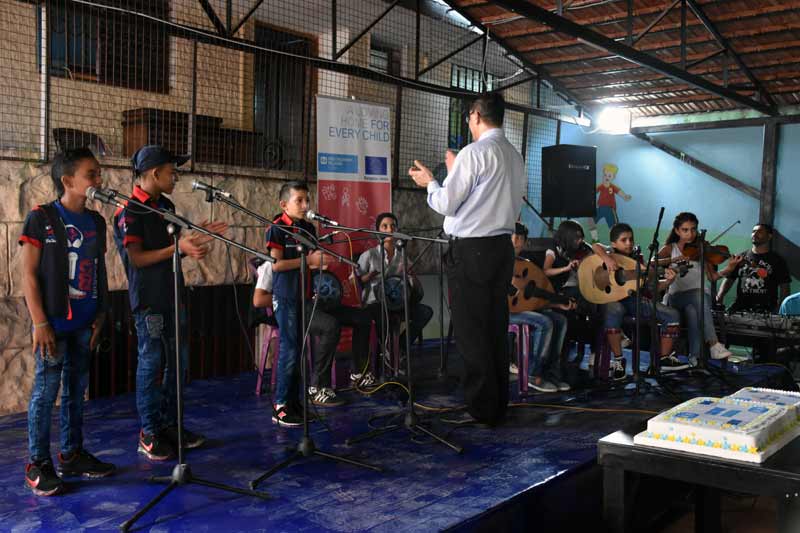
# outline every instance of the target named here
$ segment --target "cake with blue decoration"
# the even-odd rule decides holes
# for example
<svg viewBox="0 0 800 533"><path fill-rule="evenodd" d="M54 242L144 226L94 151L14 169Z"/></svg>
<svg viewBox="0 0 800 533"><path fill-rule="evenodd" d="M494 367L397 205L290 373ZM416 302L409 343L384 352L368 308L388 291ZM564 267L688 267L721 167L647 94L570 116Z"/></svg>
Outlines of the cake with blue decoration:
<svg viewBox="0 0 800 533"><path fill-rule="evenodd" d="M730 397L722 398L700 397L683 403L649 420L646 431L634 436L634 443L729 459L760 463L800 434L800 423L795 405L780 405Z"/></svg>
<svg viewBox="0 0 800 533"><path fill-rule="evenodd" d="M800 392L765 388L745 387L734 394L727 397L728 398L772 404L794 408L796 414L800 419Z"/></svg>

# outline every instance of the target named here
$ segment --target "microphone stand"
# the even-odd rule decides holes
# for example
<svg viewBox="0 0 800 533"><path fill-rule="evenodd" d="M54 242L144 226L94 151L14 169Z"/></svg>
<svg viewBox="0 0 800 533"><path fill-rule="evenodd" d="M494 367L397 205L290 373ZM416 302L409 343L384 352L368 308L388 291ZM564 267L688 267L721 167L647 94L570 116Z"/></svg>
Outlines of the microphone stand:
<svg viewBox="0 0 800 533"><path fill-rule="evenodd" d="M298 233L292 232L281 225L275 224L258 214L225 197L220 191L206 191L206 201L218 200L247 214L267 225L274 226L289 234L297 242L296 247L300 255L300 287L302 347L300 357L300 361L302 388L303 434L301 439L293 449L293 453L289 457L275 465L260 476L250 482L250 488L255 489L260 483L300 458L306 458L314 455L335 461L372 470L378 472L382 472L381 468L344 457L338 456L318 449L310 435L308 415L308 381L307 362L305 354L306 344L307 325L313 317L307 320L306 314L306 289L307 255L310 251L319 250L353 266L357 266L354 262L340 255L320 247L310 239ZM270 256L271 261L276 261Z"/></svg>
<svg viewBox="0 0 800 533"><path fill-rule="evenodd" d="M404 428L413 434L421 432L459 453L463 453L463 447L455 444L422 425L421 421L414 408L415 399L411 365L411 348L410 315L408 275L406 248L409 241L418 240L430 242L446 243L446 240L423 237L415 237L401 232L388 233L360 228L350 228L339 225L337 229L346 231L361 232L383 237L392 237L399 251L404 265L402 274L403 282L404 317L407 327L405 339L406 351L406 372L408 392L408 399L406 405L405 413L397 413L389 416L395 417L404 416L402 423L398 422L370 431L346 440L348 445L379 436L398 429Z"/></svg>
<svg viewBox="0 0 800 533"><path fill-rule="evenodd" d="M649 249L650 253L646 265L648 269L652 263L654 270L654 274L650 280L651 286L651 302L650 335L651 339L650 346L650 363L646 374L652 376L660 377L660 348L659 344L660 338L657 314L658 285L657 264L657 255L659 247L659 233L664 214L665 209L662 205L660 209L657 223ZM637 336L639 324L637 321Z"/></svg>
<svg viewBox="0 0 800 533"><path fill-rule="evenodd" d="M181 262L179 244L179 228L186 230L194 230L222 241L268 261L275 261L271 257L195 225L187 219L171 211L151 206L117 192L115 195L138 207L160 215L168 222L167 229L173 240L173 279L175 346L176 398L178 451L177 462L172 471L171 476L158 476L149 478L154 482L168 484L159 494L146 504L129 519L120 525L120 529L125 532L153 507L177 487L192 483L225 491L265 499L270 497L267 493L248 490L210 481L194 476L189 464L184 462L183 451L183 397L181 356L182 338L180 334L180 301L179 280L181 273ZM126 207L113 198L103 199L92 197L97 200L115 204L121 207Z"/></svg>

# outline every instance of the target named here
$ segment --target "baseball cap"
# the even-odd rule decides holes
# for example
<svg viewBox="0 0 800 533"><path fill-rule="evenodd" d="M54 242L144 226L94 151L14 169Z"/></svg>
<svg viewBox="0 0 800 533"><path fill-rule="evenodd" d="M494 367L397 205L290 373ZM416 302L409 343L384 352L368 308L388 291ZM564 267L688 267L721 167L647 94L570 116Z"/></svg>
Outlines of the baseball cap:
<svg viewBox="0 0 800 533"><path fill-rule="evenodd" d="M175 156L168 150L160 145L144 145L134 155L131 160L135 171L139 174L161 165L172 163L178 166L182 165L189 160L189 156Z"/></svg>

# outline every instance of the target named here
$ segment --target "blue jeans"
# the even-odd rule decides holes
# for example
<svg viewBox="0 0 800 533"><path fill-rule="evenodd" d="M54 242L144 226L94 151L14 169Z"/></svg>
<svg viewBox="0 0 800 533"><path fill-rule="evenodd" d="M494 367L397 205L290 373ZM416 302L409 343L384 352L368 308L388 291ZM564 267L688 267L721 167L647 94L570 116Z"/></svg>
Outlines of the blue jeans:
<svg viewBox="0 0 800 533"><path fill-rule="evenodd" d="M146 309L133 312L138 340L138 359L136 379L136 401L142 429L145 434L156 434L168 427L177 425L174 312L161 313ZM188 368L188 346L186 342L186 334L182 334L181 367L182 371L182 385ZM182 320L181 322L182 333L186 331ZM161 383L158 379L161 372Z"/></svg>
<svg viewBox="0 0 800 533"><path fill-rule="evenodd" d="M509 324L526 324L531 326L530 343L531 348L529 363L531 377L544 377L558 381L562 381L562 362L560 358L567 330L567 317L555 311L545 309L538 312L532 312L510 313L509 318Z"/></svg>
<svg viewBox="0 0 800 533"><path fill-rule="evenodd" d="M61 453L69 454L80 449L83 443L82 432L84 397L89 374L91 328L85 328L76 331L56 336L56 355L43 359L38 349L35 354L35 376L28 411L28 429L30 461L35 462L50 459L50 434L52 410L61 385L60 427Z"/></svg>
<svg viewBox="0 0 800 533"><path fill-rule="evenodd" d="M615 208L608 206L597 206L597 213L594 219L595 223L599 222L601 220L605 220L609 228L618 222L617 216Z"/></svg>
<svg viewBox="0 0 800 533"><path fill-rule="evenodd" d="M668 295L668 304L678 310L684 313L688 329L689 345L690 355L699 358L701 354L702 347L700 327L700 289L693 289ZM717 342L717 338L711 311L711 296L707 293L704 299L705 331L705 341L712 344Z"/></svg>
<svg viewBox="0 0 800 533"><path fill-rule="evenodd" d="M635 297L629 297L617 302L611 302L603 306L604 310L604 325L605 329L621 329L624 317L627 316L635 316ZM668 326L679 326L680 322L680 314L678 310L660 303L656 303L656 317L661 327L662 334ZM652 315L652 301L642 296L640 303L640 312L642 320L649 320Z"/></svg>
<svg viewBox="0 0 800 533"><path fill-rule="evenodd" d="M298 364L300 353L299 347L300 343L299 336L300 332L299 311L300 303L297 299L273 296L273 310L279 328L280 344L276 380L276 386L273 396L273 400L276 405L284 405L291 400L299 398Z"/></svg>

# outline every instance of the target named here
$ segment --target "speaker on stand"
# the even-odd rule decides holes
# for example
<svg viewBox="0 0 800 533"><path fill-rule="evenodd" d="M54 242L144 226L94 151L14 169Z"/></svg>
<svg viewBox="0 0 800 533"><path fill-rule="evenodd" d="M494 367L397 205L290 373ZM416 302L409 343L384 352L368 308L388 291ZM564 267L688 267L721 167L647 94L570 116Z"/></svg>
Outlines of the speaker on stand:
<svg viewBox="0 0 800 533"><path fill-rule="evenodd" d="M541 216L570 218L581 217L594 217L596 213L596 147L561 144L542 148Z"/></svg>

